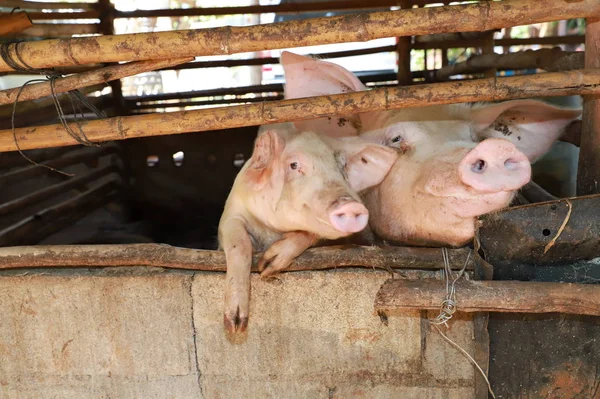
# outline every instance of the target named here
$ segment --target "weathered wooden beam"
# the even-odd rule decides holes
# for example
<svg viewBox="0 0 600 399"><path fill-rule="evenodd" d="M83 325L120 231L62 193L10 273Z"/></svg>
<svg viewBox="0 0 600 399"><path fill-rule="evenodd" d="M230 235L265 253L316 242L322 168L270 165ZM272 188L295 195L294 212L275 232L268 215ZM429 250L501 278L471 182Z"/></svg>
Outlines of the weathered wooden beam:
<svg viewBox="0 0 600 399"><path fill-rule="evenodd" d="M94 34L99 33L99 24L76 24L78 23L66 24L38 23L31 27L15 34L8 35L9 38L27 39L36 38L69 38L74 35L89 34Z"/></svg>
<svg viewBox="0 0 600 399"><path fill-rule="evenodd" d="M94 3L74 2L41 2L37 1L15 0L2 0L0 6L9 8L13 8L18 7L24 10L38 10L47 9L54 10L58 9L81 10L88 10L93 9Z"/></svg>
<svg viewBox="0 0 600 399"><path fill-rule="evenodd" d="M580 153L578 166L577 189L577 196L600 193L600 96L597 92L595 95L588 95L583 97L583 108ZM585 64L586 68L600 68L600 18L588 18L586 27L585 60Z"/></svg>
<svg viewBox="0 0 600 399"><path fill-rule="evenodd" d="M5 36L17 33L25 30L33 26L33 24L31 20L27 14L23 12L17 12L15 13L0 15L0 36Z"/></svg>
<svg viewBox="0 0 600 399"><path fill-rule="evenodd" d="M113 145L108 145L98 148L88 148L77 150L60 157L42 163L42 164L50 167L59 169L76 164L93 160L106 155L118 153L117 147ZM35 165L30 165L19 169L0 175L0 187L7 185L7 184L25 180L48 172L48 169Z"/></svg>
<svg viewBox="0 0 600 399"><path fill-rule="evenodd" d="M552 72L579 69L584 67L584 52L566 52L557 47L552 49L529 50L521 52L502 54L489 53L472 57L466 61L444 67L432 73L434 80L443 81L454 75L465 74L481 73L492 68L503 69L530 69L537 68Z"/></svg>
<svg viewBox="0 0 600 399"><path fill-rule="evenodd" d="M165 244L129 244L125 245L40 246L5 248L0 248L0 269L58 267L107 267L142 266L209 271L226 271L226 261L224 252L173 247ZM294 261L286 271L323 270L349 267L437 270L444 268L441 248L384 247L360 246L327 246L308 249ZM450 264L453 270L461 270L468 255L468 248L448 250ZM254 254L252 271L258 272L256 265L262 254ZM472 271L472 261L467 268Z"/></svg>
<svg viewBox="0 0 600 399"><path fill-rule="evenodd" d="M6 215L10 213L19 211L31 205L47 199L59 194L64 193L73 188L81 187L87 184L119 170L115 166L110 165L105 167L97 169L83 175L71 178L61 183L53 185L7 202L0 204L0 216Z"/></svg>
<svg viewBox="0 0 600 399"><path fill-rule="evenodd" d="M532 282L514 281L477 281L459 280L455 285L458 311L465 312L551 313L556 312L600 316L600 285L564 283ZM431 310L439 310L446 293L446 283L441 280L416 280L394 279L385 282L377 294L375 300L375 310L391 314L408 310L424 309Z"/></svg>
<svg viewBox="0 0 600 399"><path fill-rule="evenodd" d="M198 106L221 104L235 104L254 103L279 100L283 100L283 93L266 97L246 98L226 99L222 99L190 101L183 101L160 103L143 103L130 106L130 110L157 109L177 107Z"/></svg>
<svg viewBox="0 0 600 399"><path fill-rule="evenodd" d="M190 61L193 57L185 58L158 60L153 60L127 63L110 66L91 71L56 79L54 82L54 93L64 93L69 91L104 83L105 84L110 81L162 68L162 67L171 66ZM0 91L0 105L7 104L15 102L19 93L18 101L24 101L36 99L51 95L53 91L51 85L50 81L27 85L24 89L16 88Z"/></svg>
<svg viewBox="0 0 600 399"><path fill-rule="evenodd" d="M516 46L539 45L551 45L555 46L561 44L579 44L584 43L585 39L583 35L570 35L566 36L562 36L523 38L506 38L495 40L495 45L505 47ZM476 38L474 39L461 39L442 41L431 41L427 42L417 41L413 44L413 48L418 50L440 48L438 49L461 48L475 48L480 47L485 44L485 39L481 38Z"/></svg>
<svg viewBox="0 0 600 399"><path fill-rule="evenodd" d="M326 116L347 115L359 112L456 103L461 102L491 101L535 97L600 93L600 70L579 70L573 71L501 78L480 79L463 82L451 82L398 87L386 87L368 91L268 102L256 104L137 116L129 116L81 122L71 124L75 130L85 133L88 139L95 142L223 129L309 119ZM72 145L77 143L64 129L62 124L36 127L15 129L16 136L22 149L29 149ZM16 151L12 130L2 130L0 134L0 151Z"/></svg>
<svg viewBox="0 0 600 399"><path fill-rule="evenodd" d="M38 212L0 231L0 246L19 245L30 245L35 243L66 226L64 220L68 222L66 225L71 224L74 220L73 215L80 216L83 211L88 211L98 207L104 205L109 201L110 195L117 187L114 181L109 181L87 190L73 198L67 200Z"/></svg>
<svg viewBox="0 0 600 399"><path fill-rule="evenodd" d="M243 27L223 27L208 29L146 33L27 42L9 47L9 53L15 60L17 47L21 60L34 68L47 68L99 62L111 62L210 55L220 55L304 46L351 42L363 42L379 38L461 31L479 31L497 29L503 27L565 19L600 16L600 3L596 0L584 0L575 2L568 0L556 0L544 3L544 7L531 6L531 0L508 0L500 2L489 2L433 8L421 8L384 12L346 15ZM0 72L14 69L1 60Z"/></svg>

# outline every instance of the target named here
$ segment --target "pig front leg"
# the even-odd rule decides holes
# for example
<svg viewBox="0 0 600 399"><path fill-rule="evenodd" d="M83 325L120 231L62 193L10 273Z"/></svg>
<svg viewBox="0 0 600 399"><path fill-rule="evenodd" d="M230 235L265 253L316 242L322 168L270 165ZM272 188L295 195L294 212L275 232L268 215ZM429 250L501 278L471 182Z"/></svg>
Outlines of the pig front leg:
<svg viewBox="0 0 600 399"><path fill-rule="evenodd" d="M313 233L301 232L292 232L283 234L284 238L273 243L263 255L258 265L262 277L267 277L275 274L288 267L291 262L303 252L318 241L318 237Z"/></svg>
<svg viewBox="0 0 600 399"><path fill-rule="evenodd" d="M252 244L244 222L239 219L233 218L228 220L221 226L219 234L222 248L224 249L227 264L225 294L224 326L229 333L244 332L247 328L249 313L250 289L250 278L252 259Z"/></svg>

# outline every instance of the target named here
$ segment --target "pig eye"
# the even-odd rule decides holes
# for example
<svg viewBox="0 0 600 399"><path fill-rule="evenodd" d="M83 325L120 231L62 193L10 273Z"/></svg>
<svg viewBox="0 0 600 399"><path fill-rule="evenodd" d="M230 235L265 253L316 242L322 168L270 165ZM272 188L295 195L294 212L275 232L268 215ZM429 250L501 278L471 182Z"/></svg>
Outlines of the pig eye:
<svg viewBox="0 0 600 399"><path fill-rule="evenodd" d="M397 143L401 141L401 136L397 136L395 137L391 140L393 144L394 143Z"/></svg>
<svg viewBox="0 0 600 399"><path fill-rule="evenodd" d="M297 170L298 168L298 162L291 162L293 163L289 163L291 164L289 165L292 170Z"/></svg>

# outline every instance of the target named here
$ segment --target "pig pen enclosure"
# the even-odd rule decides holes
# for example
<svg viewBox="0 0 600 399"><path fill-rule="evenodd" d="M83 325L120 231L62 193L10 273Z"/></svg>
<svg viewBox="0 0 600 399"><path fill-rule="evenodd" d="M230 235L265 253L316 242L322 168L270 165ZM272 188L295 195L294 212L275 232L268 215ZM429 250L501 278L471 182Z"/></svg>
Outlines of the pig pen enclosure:
<svg viewBox="0 0 600 399"><path fill-rule="evenodd" d="M592 0L441 2L432 0L310 1L92 0L60 2L0 0L0 213L2 217L0 236L0 398L9 398L511 398L600 398L600 188L600 1ZM567 124L550 152L532 165L532 181L520 189L509 207L479 216L468 244L446 249L444 245L409 246L382 240L375 245L332 245L307 249L277 278L262 279L256 271L260 254L254 255L249 326L245 334L226 335L223 322L226 257L217 247L217 225L236 175L251 156L259 125L325 118L342 128L357 113L533 98L584 109L582 117ZM370 89L291 98L284 91L284 74L279 57L283 49L314 55L345 67Z"/></svg>

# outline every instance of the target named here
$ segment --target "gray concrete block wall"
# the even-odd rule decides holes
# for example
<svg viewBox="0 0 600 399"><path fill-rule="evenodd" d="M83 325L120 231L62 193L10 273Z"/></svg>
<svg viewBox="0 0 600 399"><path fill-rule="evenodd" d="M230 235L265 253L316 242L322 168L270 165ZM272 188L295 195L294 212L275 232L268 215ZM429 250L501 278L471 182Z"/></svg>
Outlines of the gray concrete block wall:
<svg viewBox="0 0 600 399"><path fill-rule="evenodd" d="M273 281L264 281L253 275L251 318L248 334L237 341L226 336L222 327L223 273L154 273L137 275L96 273L50 273L0 277L0 398L11 398L361 398L473 398L473 366L429 328L417 312L389 318L386 326L373 311L373 299L380 285L390 276L382 271L339 271L288 273ZM474 348L472 324L468 319L456 319L448 334L472 354Z"/></svg>

